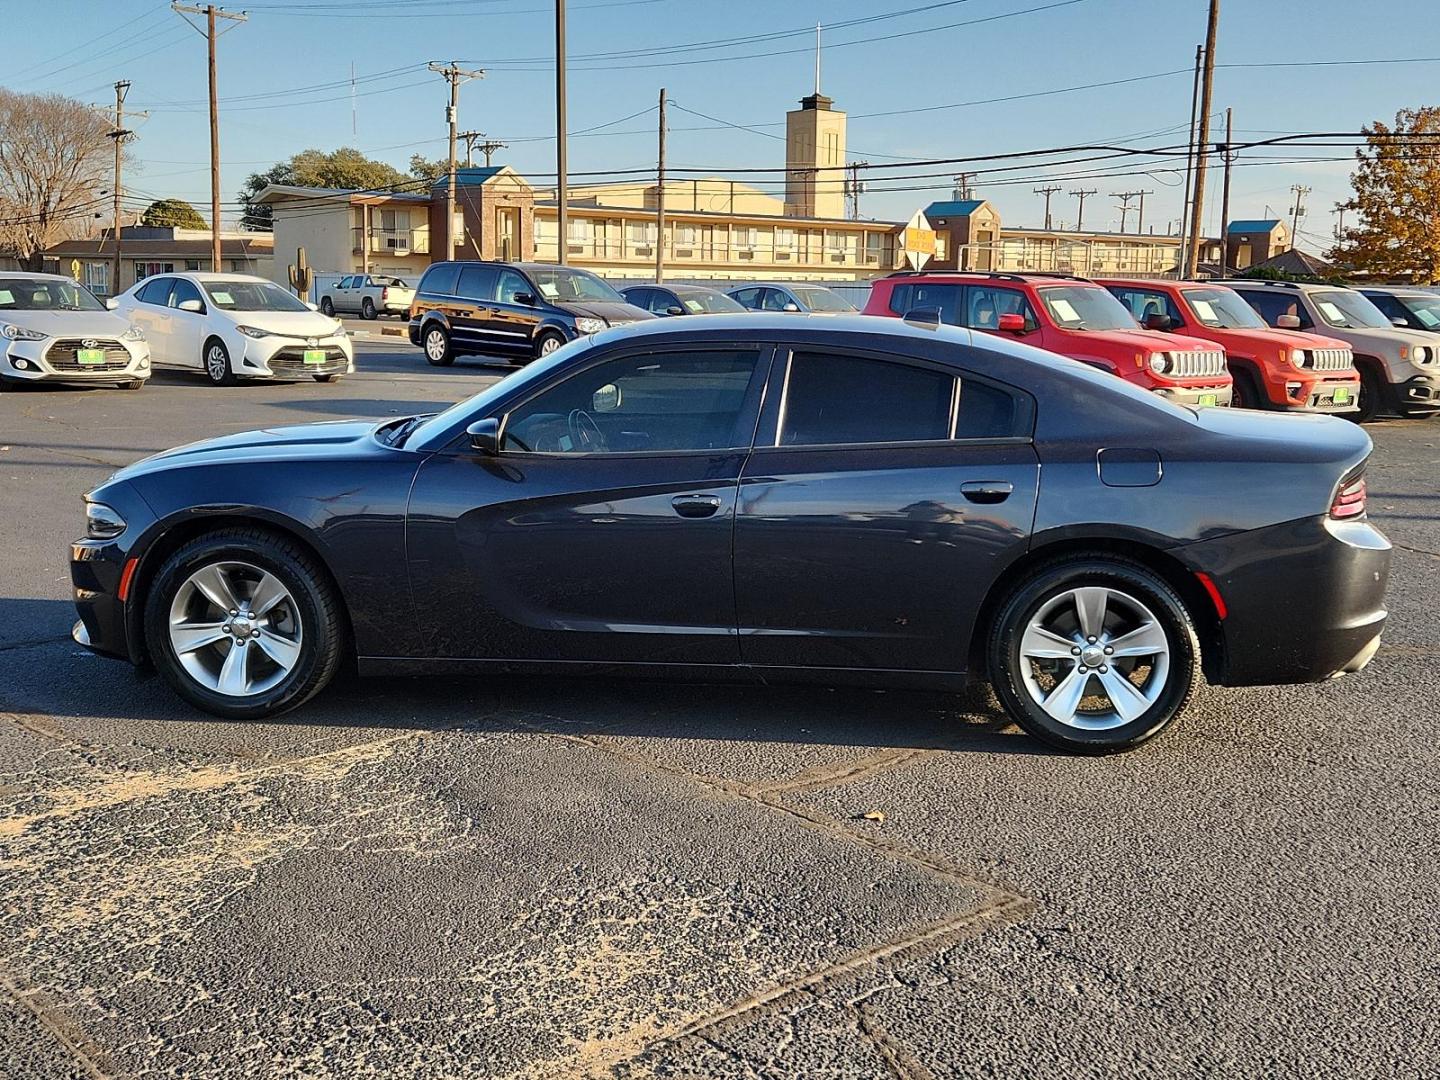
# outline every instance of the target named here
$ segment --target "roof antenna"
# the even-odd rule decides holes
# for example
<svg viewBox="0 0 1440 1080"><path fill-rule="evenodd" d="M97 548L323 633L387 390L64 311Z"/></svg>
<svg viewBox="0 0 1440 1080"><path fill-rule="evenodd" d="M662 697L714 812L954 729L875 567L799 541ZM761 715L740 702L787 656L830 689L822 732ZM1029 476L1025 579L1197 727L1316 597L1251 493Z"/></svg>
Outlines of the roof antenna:
<svg viewBox="0 0 1440 1080"><path fill-rule="evenodd" d="M820 96L821 90L821 24L817 20L816 33L815 70L815 78L814 93L816 97Z"/></svg>

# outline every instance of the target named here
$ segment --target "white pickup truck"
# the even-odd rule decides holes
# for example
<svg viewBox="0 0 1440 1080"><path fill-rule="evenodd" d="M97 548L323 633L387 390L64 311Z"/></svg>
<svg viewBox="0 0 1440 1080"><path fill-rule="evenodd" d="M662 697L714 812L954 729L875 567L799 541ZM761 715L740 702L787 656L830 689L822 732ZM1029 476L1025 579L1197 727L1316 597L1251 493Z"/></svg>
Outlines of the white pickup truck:
<svg viewBox="0 0 1440 1080"><path fill-rule="evenodd" d="M383 314L407 318L415 290L405 281L392 276L359 274L345 276L319 287L318 305L323 313L332 316L337 313L358 313L363 319L374 319Z"/></svg>

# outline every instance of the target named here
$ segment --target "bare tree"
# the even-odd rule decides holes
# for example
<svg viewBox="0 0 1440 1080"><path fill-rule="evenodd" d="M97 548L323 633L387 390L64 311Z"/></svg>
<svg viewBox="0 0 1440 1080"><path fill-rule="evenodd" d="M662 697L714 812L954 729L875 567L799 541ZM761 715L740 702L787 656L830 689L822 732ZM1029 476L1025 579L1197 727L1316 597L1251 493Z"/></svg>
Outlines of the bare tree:
<svg viewBox="0 0 1440 1080"><path fill-rule="evenodd" d="M42 250L59 241L88 231L100 210L100 190L106 185L113 162L113 148L108 137L110 125L105 117L81 103L56 94L26 94L0 89L0 244L30 269L40 269Z"/></svg>

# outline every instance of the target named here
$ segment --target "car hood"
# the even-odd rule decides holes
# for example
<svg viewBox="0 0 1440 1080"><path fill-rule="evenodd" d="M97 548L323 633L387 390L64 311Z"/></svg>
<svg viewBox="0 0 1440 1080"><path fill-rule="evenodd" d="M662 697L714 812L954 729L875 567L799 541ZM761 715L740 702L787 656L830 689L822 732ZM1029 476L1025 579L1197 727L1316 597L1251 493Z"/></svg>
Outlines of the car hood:
<svg viewBox="0 0 1440 1080"><path fill-rule="evenodd" d="M239 325L251 326L280 335L300 337L327 337L339 331L337 320L318 312L230 311L216 308L212 311L218 317Z"/></svg>
<svg viewBox="0 0 1440 1080"><path fill-rule="evenodd" d="M369 450L379 445L372 435L378 425L374 419L332 421L259 429L200 441L173 448L140 460L115 472L107 482L126 481L172 469L203 465L247 462L347 457Z"/></svg>
<svg viewBox="0 0 1440 1080"><path fill-rule="evenodd" d="M1353 347L1368 345L1373 346L1387 346L1393 349L1409 348L1419 345L1434 347L1434 335L1425 332L1397 327L1392 328L1372 327L1344 328L1330 327L1326 329L1327 335L1335 336L1348 343Z"/></svg>
<svg viewBox="0 0 1440 1080"><path fill-rule="evenodd" d="M1347 469L1363 460L1371 451L1373 444L1368 434L1357 424L1341 418L1314 414L1292 413L1286 414L1223 408L1194 409L1197 426L1216 435L1250 441L1262 441L1270 445L1266 457L1281 460L1332 463Z"/></svg>
<svg viewBox="0 0 1440 1080"><path fill-rule="evenodd" d="M1348 344L1341 340L1307 332L1277 328L1237 328L1233 329L1217 329L1213 332L1218 336L1223 335L1226 341L1258 348L1279 346L1287 348L1309 350L1322 349L1349 348Z"/></svg>
<svg viewBox="0 0 1440 1080"><path fill-rule="evenodd" d="M651 319L656 317L651 313L630 303L597 301L592 302L550 301L553 305L577 317L601 318L610 326Z"/></svg>
<svg viewBox="0 0 1440 1080"><path fill-rule="evenodd" d="M107 310L97 311L18 311L0 310L0 323L7 323L44 333L53 337L93 337L116 338L125 333L130 325L129 321L120 315Z"/></svg>
<svg viewBox="0 0 1440 1080"><path fill-rule="evenodd" d="M1085 331L1086 338L1118 344L1128 348L1153 351L1215 351L1217 343L1176 333L1148 330L1139 327L1133 329Z"/></svg>

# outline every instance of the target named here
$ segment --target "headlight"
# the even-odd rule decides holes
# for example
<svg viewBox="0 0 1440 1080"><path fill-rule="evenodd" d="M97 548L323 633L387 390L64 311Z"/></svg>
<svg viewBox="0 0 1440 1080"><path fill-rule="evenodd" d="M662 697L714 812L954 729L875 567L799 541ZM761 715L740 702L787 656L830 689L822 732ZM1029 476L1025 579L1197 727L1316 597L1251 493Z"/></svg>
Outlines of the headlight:
<svg viewBox="0 0 1440 1080"><path fill-rule="evenodd" d="M1152 353L1149 359L1149 364L1152 371L1158 374L1165 374L1172 368L1172 360L1168 353L1160 352Z"/></svg>
<svg viewBox="0 0 1440 1080"><path fill-rule="evenodd" d="M585 334L595 333L605 329L608 325L603 319L586 317L581 317L576 319L576 326L578 331Z"/></svg>
<svg viewBox="0 0 1440 1080"><path fill-rule="evenodd" d="M2 324L0 328L0 335L10 340L44 340L47 335L41 332L11 324Z"/></svg>
<svg viewBox="0 0 1440 1080"><path fill-rule="evenodd" d="M1293 364L1298 367L1304 367L1306 360L1306 355L1304 351L1299 349L1294 349L1290 351L1290 359Z"/></svg>
<svg viewBox="0 0 1440 1080"><path fill-rule="evenodd" d="M1418 346L1413 349L1413 354L1414 362L1418 364L1426 363L1430 357L1430 352L1428 348L1424 346Z"/></svg>
<svg viewBox="0 0 1440 1080"><path fill-rule="evenodd" d="M122 335L122 339L130 341L142 341L146 340L143 329L139 325L131 324L128 328Z"/></svg>
<svg viewBox="0 0 1440 1080"><path fill-rule="evenodd" d="M127 524L117 511L105 504L86 501L86 534L88 538L105 540L117 537L125 531Z"/></svg>
<svg viewBox="0 0 1440 1080"><path fill-rule="evenodd" d="M248 337L253 338L263 338L271 335L270 331L256 327L241 325L237 327L239 332Z"/></svg>

